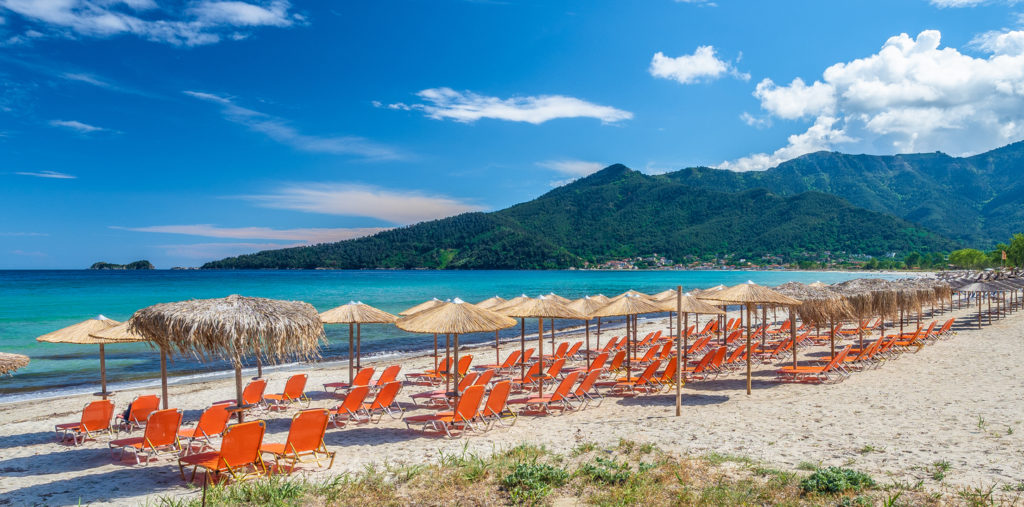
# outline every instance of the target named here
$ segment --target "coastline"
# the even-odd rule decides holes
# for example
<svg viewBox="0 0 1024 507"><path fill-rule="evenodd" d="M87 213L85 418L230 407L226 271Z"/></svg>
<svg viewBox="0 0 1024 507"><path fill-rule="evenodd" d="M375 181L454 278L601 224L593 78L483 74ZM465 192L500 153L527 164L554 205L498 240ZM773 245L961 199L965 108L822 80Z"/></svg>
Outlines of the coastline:
<svg viewBox="0 0 1024 507"><path fill-rule="evenodd" d="M734 374L704 383L692 382L683 389L683 417L674 418L673 395L655 395L638 398L608 398L601 406L557 416L521 417L515 426L457 440L442 439L407 430L401 421L385 417L380 424L328 430L326 442L339 457L331 471L305 467L308 478L324 478L383 464L433 463L440 452L489 454L525 441L566 452L581 441L613 446L620 439L654 443L678 455L732 455L786 469L797 469L802 462L858 468L883 481L922 482L924 489L955 498L957 488L1015 485L1024 475L1019 449L1024 447L1024 408L1019 399L1019 379L1024 377L1024 364L1014 359L1024 354L1024 313L1019 312L982 330L959 326L957 335L891 361L878 369L855 373L843 383L827 385L794 385L771 382L773 365L755 366L753 396L744 395L742 376ZM91 396L72 397L0 406L0 461L6 462L0 483L0 500L19 505L43 498L50 504L82 503L127 505L155 501L158 497L190 498L199 493L183 486L174 463L165 459L147 467L126 466L113 460L104 439L75 448L57 444L49 427L74 418ZM207 403L232 396L234 383L227 378L170 386L170 403L185 410L185 422L193 422ZM311 377L307 388L315 407L335 406L336 401L319 390L320 384L347 376L345 365L315 364L305 368ZM270 416L267 441L281 442L288 430L289 413ZM433 364L430 356L418 355L402 361L403 372L418 371ZM942 459L952 467L943 481L930 481L927 470ZM268 392L279 392L288 373L267 371ZM124 390L115 397L118 411L135 395L153 390ZM468 350L479 364L493 360L493 349ZM410 414L424 413L408 406L408 394L417 391L409 386L399 398ZM641 334L664 326L663 318L642 324ZM366 365L381 367L392 362L367 360ZM504 343L502 357L519 343ZM954 312L963 320L971 314L967 309ZM580 339L577 332L558 341Z"/></svg>

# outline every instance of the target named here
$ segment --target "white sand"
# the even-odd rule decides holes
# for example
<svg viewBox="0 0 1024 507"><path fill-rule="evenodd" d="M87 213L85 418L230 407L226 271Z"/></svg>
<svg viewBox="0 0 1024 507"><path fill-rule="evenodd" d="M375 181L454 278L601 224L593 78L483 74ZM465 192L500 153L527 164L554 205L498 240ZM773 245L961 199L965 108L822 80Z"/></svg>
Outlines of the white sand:
<svg viewBox="0 0 1024 507"><path fill-rule="evenodd" d="M621 438L653 443L680 454L697 455L713 452L746 456L780 469L793 469L802 462L852 466L883 480L924 481L924 487L953 494L958 488L1013 484L1024 480L1024 315L1018 313L983 330L957 325L958 335L892 361L878 369L858 373L836 385L785 385L772 382L774 364L756 369L753 394L747 397L742 375L732 374L711 382L689 384L684 390L683 417L674 418L674 394L608 399L599 407L559 416L521 417L515 427L452 441L407 430L402 422L385 417L382 423L327 430L326 444L339 455L330 472L304 470L314 476L358 470L369 463L434 461L439 451L460 452L467 442L471 451L485 453L527 441L565 451L583 441L613 445ZM108 450L105 437L76 448L57 443L52 430L54 423L76 421L89 395L63 399L0 405L0 505L140 504L164 496L196 495L196 490L185 487L174 462L164 460L145 466L117 462ZM214 401L234 397L233 379L171 386L171 406L184 408L186 422L194 421L205 406ZM313 406L334 406L336 402L317 390L322 383L347 378L344 368L310 367L309 393L314 397ZM291 413L270 416L266 441L281 442L286 436ZM951 465L943 483L934 482L926 468L943 459ZM269 392L279 392L289 372L269 373ZM423 357L405 360L405 371L419 371L433 360ZM159 391L148 389L117 394L117 411L136 394ZM493 349L473 349L477 363L494 361ZM645 324L644 331L665 327L665 319ZM403 401L423 387L409 386L399 398ZM964 324L969 313L957 312ZM505 344L502 358L513 345ZM860 452L868 445L874 452Z"/></svg>

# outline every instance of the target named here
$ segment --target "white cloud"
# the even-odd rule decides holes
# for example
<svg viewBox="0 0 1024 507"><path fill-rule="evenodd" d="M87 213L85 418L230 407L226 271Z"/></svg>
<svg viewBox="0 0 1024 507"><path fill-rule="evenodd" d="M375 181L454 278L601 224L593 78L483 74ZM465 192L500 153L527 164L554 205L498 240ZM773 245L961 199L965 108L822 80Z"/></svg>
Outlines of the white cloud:
<svg viewBox="0 0 1024 507"><path fill-rule="evenodd" d="M108 131L109 129L88 124L74 120L52 120L48 124L55 127L64 128L76 131L80 133L90 133Z"/></svg>
<svg viewBox="0 0 1024 507"><path fill-rule="evenodd" d="M741 120L748 125L760 129L771 127L772 123L770 116L755 116L747 112L743 112L740 116Z"/></svg>
<svg viewBox="0 0 1024 507"><path fill-rule="evenodd" d="M717 3L713 1L709 0L675 0L676 3L684 3L697 5L702 6L717 7Z"/></svg>
<svg viewBox="0 0 1024 507"><path fill-rule="evenodd" d="M988 53L1008 55L1019 55L1024 53L1024 31L1005 31L991 31L980 34L974 37L969 45Z"/></svg>
<svg viewBox="0 0 1024 507"><path fill-rule="evenodd" d="M53 179L76 179L77 177L73 175L68 174L55 171L45 170L44 171L32 172L16 172L15 174L19 175Z"/></svg>
<svg viewBox="0 0 1024 507"><path fill-rule="evenodd" d="M223 117L227 120L245 126L254 131L262 134L273 140L302 151L343 155L355 155L377 160L404 158L403 154L391 147L379 144L358 136L318 136L305 134L290 126L287 121L264 113L236 105L231 99L206 92L184 91L185 94L195 98L221 105Z"/></svg>
<svg viewBox="0 0 1024 507"><path fill-rule="evenodd" d="M633 118L633 114L613 107L600 105L572 97L559 95L519 96L506 99L481 95L468 91L461 92L446 87L421 90L416 95L426 102L412 105L400 103L384 105L376 102L377 107L405 110L417 110L434 119L451 119L455 121L469 123L484 118L539 124L555 119L566 118L594 118L606 123L612 123Z"/></svg>
<svg viewBox="0 0 1024 507"><path fill-rule="evenodd" d="M290 12L290 3L284 0L255 3L236 1L199 0L186 8L160 8L154 0L0 0L0 8L19 15L42 30L46 30L56 35L106 38L119 35L131 34L150 41L188 46L216 43L225 38L240 38L246 35L239 30L263 26L286 27L302 21L302 17Z"/></svg>
<svg viewBox="0 0 1024 507"><path fill-rule="evenodd" d="M398 224L406 224L445 217L471 211L480 211L482 207L446 196L431 195L416 191L388 190L365 185L318 183L297 183L286 185L275 193L260 195L249 195L240 197L266 207L333 215L370 217Z"/></svg>
<svg viewBox="0 0 1024 507"><path fill-rule="evenodd" d="M940 32L926 29L915 38L903 34L889 38L876 54L846 62L837 63L824 70L822 77L809 85L799 78L784 86L778 86L768 79L759 83L754 93L767 113L781 119L814 119L807 131L789 137L787 145L771 153L761 153L724 163L719 167L743 170L766 169L781 162L813 151L839 149L844 151L882 154L941 151L955 155L979 153L1024 138L1024 54L1007 41L1017 36L1008 31L1004 43L991 38L978 44L993 53L986 58L976 58L949 47L940 47Z"/></svg>
<svg viewBox="0 0 1024 507"><path fill-rule="evenodd" d="M930 4L943 8L972 7L988 2L990 0L930 0Z"/></svg>
<svg viewBox="0 0 1024 507"><path fill-rule="evenodd" d="M570 176L581 177L591 174L606 166L600 163L580 160L564 159L559 160L552 160L537 162L536 165Z"/></svg>
<svg viewBox="0 0 1024 507"><path fill-rule="evenodd" d="M732 63L719 59L715 54L715 50L711 45L698 47L693 54L676 57L668 57L659 51L653 56L649 68L649 73L653 76L677 81L683 84L690 84L702 81L711 81L728 74L743 80L749 80L750 74L739 72Z"/></svg>
<svg viewBox="0 0 1024 507"><path fill-rule="evenodd" d="M371 235L388 229L386 228L311 228L275 229L264 227L221 227L211 224L194 224L190 225L173 225L138 227L109 226L113 229L141 232L176 234L207 237L233 239L254 239L299 241L310 244L341 241Z"/></svg>

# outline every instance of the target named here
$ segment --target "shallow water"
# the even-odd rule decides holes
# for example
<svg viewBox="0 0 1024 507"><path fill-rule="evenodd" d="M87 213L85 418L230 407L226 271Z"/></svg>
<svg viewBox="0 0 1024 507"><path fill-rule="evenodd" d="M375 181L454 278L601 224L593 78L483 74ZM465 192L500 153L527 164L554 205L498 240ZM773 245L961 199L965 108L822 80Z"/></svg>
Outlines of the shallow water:
<svg viewBox="0 0 1024 507"><path fill-rule="evenodd" d="M231 294L308 301L320 311L356 300L396 313L432 297L443 299L458 297L472 303L496 295L508 298L524 293L531 295L553 292L572 299L591 294L615 295L631 288L648 294L681 285L686 289L735 284L749 280L772 286L791 281L812 282L818 280L828 283L859 277L860 273L824 272L732 271L169 271L69 271L0 271L0 350L30 355L32 363L11 377L0 377L0 403L33 397L99 390L98 346L38 343L34 337L100 314L120 321L129 318L135 310L156 303L188 299L224 297ZM159 370L159 356L145 344L106 345L107 376L114 388L150 382ZM390 325L367 325L362 327L362 356L418 352L432 347L432 336L407 334ZM227 371L226 363L201 363L187 357L175 357L168 367L173 376L219 376ZM321 352L325 361L348 357L348 326L328 325L326 331L329 343ZM480 343L494 339L491 333L461 337L460 344ZM518 327L503 332L505 337L518 336ZM558 321L558 328L579 324Z"/></svg>

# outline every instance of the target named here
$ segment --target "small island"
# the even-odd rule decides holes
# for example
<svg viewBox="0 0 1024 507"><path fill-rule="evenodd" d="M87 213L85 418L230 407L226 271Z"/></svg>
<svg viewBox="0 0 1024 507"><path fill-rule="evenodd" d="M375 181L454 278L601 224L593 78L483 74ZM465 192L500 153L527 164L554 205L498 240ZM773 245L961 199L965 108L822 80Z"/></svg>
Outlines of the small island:
<svg viewBox="0 0 1024 507"><path fill-rule="evenodd" d="M140 260L126 264L115 264L104 262L97 262L90 266L89 270L152 270L156 268L147 260Z"/></svg>

